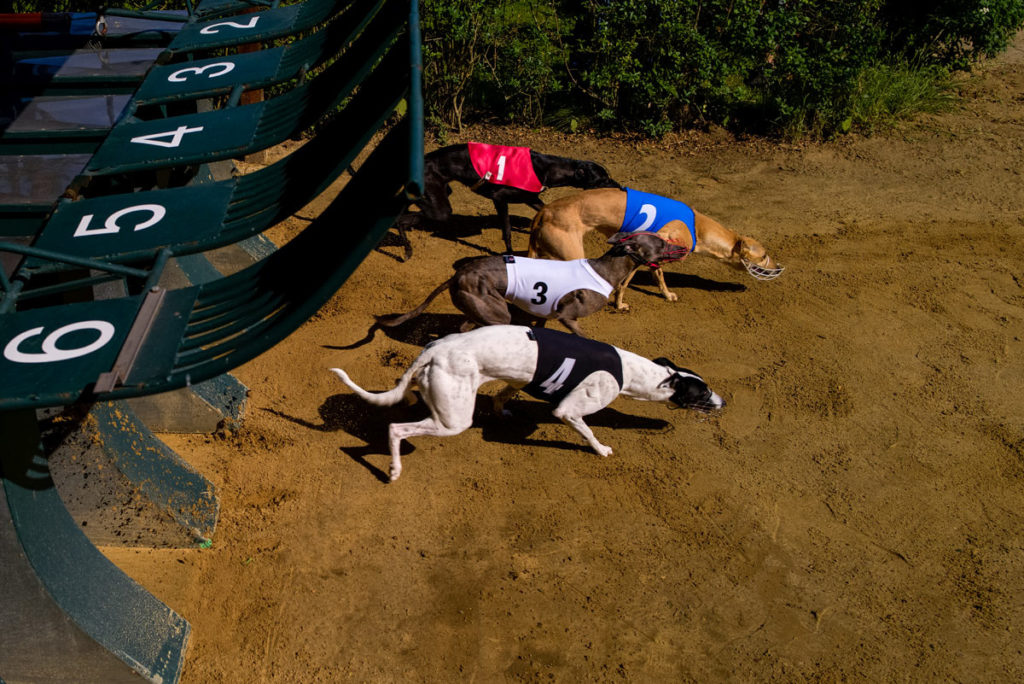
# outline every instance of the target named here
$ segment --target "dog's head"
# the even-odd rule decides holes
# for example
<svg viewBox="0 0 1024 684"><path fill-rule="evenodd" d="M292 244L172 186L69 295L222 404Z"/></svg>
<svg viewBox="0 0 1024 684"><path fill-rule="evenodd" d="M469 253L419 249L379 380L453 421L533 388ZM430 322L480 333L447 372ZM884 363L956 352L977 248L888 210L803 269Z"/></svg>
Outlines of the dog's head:
<svg viewBox="0 0 1024 684"><path fill-rule="evenodd" d="M730 262L738 268L743 268L752 276L757 279L766 281L775 279L781 274L784 268L778 265L760 242L752 238L743 236L739 238L733 246Z"/></svg>
<svg viewBox="0 0 1024 684"><path fill-rule="evenodd" d="M615 256L625 254L641 265L657 268L661 263L680 260L688 254L688 250L684 247L670 243L654 233L648 232L619 232L610 237L607 242L613 246L609 254Z"/></svg>
<svg viewBox="0 0 1024 684"><path fill-rule="evenodd" d="M686 408L706 413L721 410L725 405L724 399L711 390L703 379L691 370L678 366L666 358L659 358L652 361L668 369L669 374L660 386L670 389L672 393L667 400L679 408Z"/></svg>
<svg viewBox="0 0 1024 684"><path fill-rule="evenodd" d="M572 186L584 189L609 188L621 189L621 185L612 179L606 170L600 165L592 161L580 160L574 162Z"/></svg>

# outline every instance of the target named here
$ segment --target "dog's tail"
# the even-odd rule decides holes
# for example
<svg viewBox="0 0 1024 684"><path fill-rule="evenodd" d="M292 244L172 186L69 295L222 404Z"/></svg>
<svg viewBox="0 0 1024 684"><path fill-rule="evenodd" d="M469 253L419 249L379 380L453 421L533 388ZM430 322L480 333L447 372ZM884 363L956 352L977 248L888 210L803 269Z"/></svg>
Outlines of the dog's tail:
<svg viewBox="0 0 1024 684"><path fill-rule="evenodd" d="M359 386L348 376L346 372L338 368L329 369L346 385L351 389L361 398L368 403L378 406L389 406L397 404L404 398L411 397L409 389L415 370L418 370L418 364L415 364L406 371L392 390L378 393L367 391Z"/></svg>
<svg viewBox="0 0 1024 684"><path fill-rule="evenodd" d="M453 276L441 284L433 291L428 296L419 306L407 313L395 317L383 316L375 316L377 321L376 325L386 327L395 327L421 314L433 300L446 288L451 284L455 276Z"/></svg>

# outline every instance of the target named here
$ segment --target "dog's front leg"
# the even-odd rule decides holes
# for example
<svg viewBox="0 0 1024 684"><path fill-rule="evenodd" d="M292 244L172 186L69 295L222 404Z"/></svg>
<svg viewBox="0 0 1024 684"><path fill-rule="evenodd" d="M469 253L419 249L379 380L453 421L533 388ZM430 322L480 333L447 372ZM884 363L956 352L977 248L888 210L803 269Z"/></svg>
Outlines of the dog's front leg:
<svg viewBox="0 0 1024 684"><path fill-rule="evenodd" d="M572 318L558 318L558 320L569 330L580 337L586 338L586 336L580 327L577 320Z"/></svg>
<svg viewBox="0 0 1024 684"><path fill-rule="evenodd" d="M668 301L673 302L678 300L677 295L668 289L665 280L663 268L654 268L653 271L656 282L662 294L666 299Z"/></svg>
<svg viewBox="0 0 1024 684"><path fill-rule="evenodd" d="M602 444L597 439L593 432L580 416L559 406L553 413L554 416L575 429L585 439L598 455L606 457L613 453L612 448Z"/></svg>
<svg viewBox="0 0 1024 684"><path fill-rule="evenodd" d="M495 199L493 201L498 215L501 221L502 229L502 238L505 245L505 254L512 254L511 233L511 227L510 218L507 201Z"/></svg>

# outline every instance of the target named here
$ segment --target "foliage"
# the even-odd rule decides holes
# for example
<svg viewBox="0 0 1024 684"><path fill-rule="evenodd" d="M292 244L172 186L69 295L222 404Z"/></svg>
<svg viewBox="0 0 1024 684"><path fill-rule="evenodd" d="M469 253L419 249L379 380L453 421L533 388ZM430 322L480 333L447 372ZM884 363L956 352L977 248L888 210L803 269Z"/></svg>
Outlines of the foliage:
<svg viewBox="0 0 1024 684"><path fill-rule="evenodd" d="M794 134L828 135L855 125L875 125L942 102L950 69L968 69L974 60L1000 52L1024 22L1024 0L489 0L424 0L426 87L433 120L457 127L466 116L495 116L505 121L550 122L576 131L582 121L593 127L657 134L698 122ZM883 94L886 79L893 79L890 93Z"/></svg>
<svg viewBox="0 0 1024 684"><path fill-rule="evenodd" d="M950 70L967 69L977 60L1001 52L1024 23L1024 0L422 0L425 101L428 118L441 136L470 118L494 117L502 121L557 125L574 132L582 126L657 135L689 125L713 123L743 129L794 134L827 135L855 126L874 126L946 103ZM11 0L15 11L93 9L104 4L99 0ZM137 8L151 0L125 0L111 4Z"/></svg>

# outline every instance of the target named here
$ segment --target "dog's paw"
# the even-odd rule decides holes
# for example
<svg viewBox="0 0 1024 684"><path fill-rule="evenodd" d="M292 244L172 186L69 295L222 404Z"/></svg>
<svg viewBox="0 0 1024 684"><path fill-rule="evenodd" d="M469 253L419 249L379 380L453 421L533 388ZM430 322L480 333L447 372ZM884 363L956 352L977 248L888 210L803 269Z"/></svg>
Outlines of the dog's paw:
<svg viewBox="0 0 1024 684"><path fill-rule="evenodd" d="M626 312L630 311L630 304L623 302L622 303L615 305L616 310L622 312Z"/></svg>
<svg viewBox="0 0 1024 684"><path fill-rule="evenodd" d="M665 295L666 300L670 302L674 302L678 300L678 295L672 292L670 292Z"/></svg>
<svg viewBox="0 0 1024 684"><path fill-rule="evenodd" d="M598 454L603 457L607 457L613 455L613 449L605 445L599 445L599 448L595 448Z"/></svg>
<svg viewBox="0 0 1024 684"><path fill-rule="evenodd" d="M399 465L398 467L392 466L389 470L389 481L394 482L399 478L402 472L402 469Z"/></svg>

